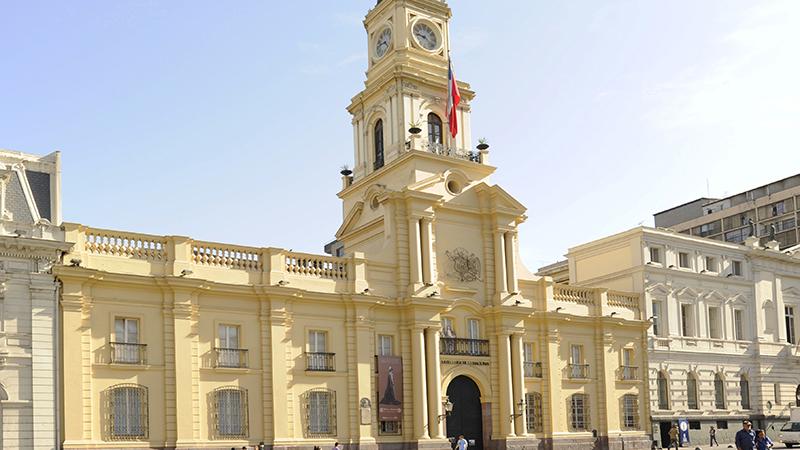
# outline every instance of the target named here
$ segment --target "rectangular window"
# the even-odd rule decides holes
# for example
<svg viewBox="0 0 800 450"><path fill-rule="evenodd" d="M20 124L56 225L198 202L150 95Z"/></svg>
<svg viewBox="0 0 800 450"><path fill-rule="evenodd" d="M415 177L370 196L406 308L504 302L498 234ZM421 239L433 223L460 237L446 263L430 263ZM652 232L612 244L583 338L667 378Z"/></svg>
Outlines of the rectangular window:
<svg viewBox="0 0 800 450"><path fill-rule="evenodd" d="M786 336L787 342L791 344L796 344L796 335L794 315L794 307L790 306L785 306L785 316Z"/></svg>
<svg viewBox="0 0 800 450"><path fill-rule="evenodd" d="M219 346L216 350L217 354L217 363L218 367L246 367L246 352L240 348L240 327L235 325L221 324L218 326L219 340Z"/></svg>
<svg viewBox="0 0 800 450"><path fill-rule="evenodd" d="M691 268L689 257L689 254L685 252L679 252L678 257L679 267L682 268Z"/></svg>
<svg viewBox="0 0 800 450"><path fill-rule="evenodd" d="M622 364L621 371L620 375L622 380L635 380L637 377L637 368L635 364L634 355L634 350L631 348L622 348Z"/></svg>
<svg viewBox="0 0 800 450"><path fill-rule="evenodd" d="M307 393L307 402L306 406L307 416L307 436L310 437L336 435L335 398L335 392L326 390L312 390Z"/></svg>
<svg viewBox="0 0 800 450"><path fill-rule="evenodd" d="M140 364L144 364L144 346L139 344L139 320L132 318L115 318L115 331L114 342L111 343L112 359L112 363Z"/></svg>
<svg viewBox="0 0 800 450"><path fill-rule="evenodd" d="M773 386L774 401L775 405L777 405L781 404L781 387L780 383L774 383Z"/></svg>
<svg viewBox="0 0 800 450"><path fill-rule="evenodd" d="M453 326L453 322L451 318L446 317L442 317L441 321L442 323L442 336L446 338L455 338L456 336L455 330Z"/></svg>
<svg viewBox="0 0 800 450"><path fill-rule="evenodd" d="M334 358L334 354L327 351L327 332L316 330L309 330L307 361L307 370L312 371L335 371Z"/></svg>
<svg viewBox="0 0 800 450"><path fill-rule="evenodd" d="M215 437L219 439L239 439L248 437L247 394L246 390L232 387L228 388L218 388L214 393L215 417Z"/></svg>
<svg viewBox="0 0 800 450"><path fill-rule="evenodd" d="M689 429L695 430L699 430L701 429L701 425L700 421L689 421Z"/></svg>
<svg viewBox="0 0 800 450"><path fill-rule="evenodd" d="M722 337L720 311L720 307L709 307L708 310L709 337L713 339L721 339Z"/></svg>
<svg viewBox="0 0 800 450"><path fill-rule="evenodd" d="M378 355L383 356L389 356L393 355L393 337L389 335L378 335Z"/></svg>
<svg viewBox="0 0 800 450"><path fill-rule="evenodd" d="M731 274L735 276L742 276L742 265L741 261L734 260L733 262L732 260L731 270Z"/></svg>
<svg viewBox="0 0 800 450"><path fill-rule="evenodd" d="M653 301L652 304L653 327L653 331L654 335L659 336L661 335L661 327L662 303L659 301Z"/></svg>
<svg viewBox="0 0 800 450"><path fill-rule="evenodd" d="M525 398L526 408L526 425L528 433L543 432L543 421L542 398L540 393L535 392L526 394Z"/></svg>
<svg viewBox="0 0 800 450"><path fill-rule="evenodd" d="M529 378L542 378L542 371L541 364L534 361L534 343L523 343L523 361L524 377Z"/></svg>
<svg viewBox="0 0 800 450"><path fill-rule="evenodd" d="M650 262L657 263L662 263L661 257L661 253L660 248L656 247L650 247L649 250L650 258Z"/></svg>
<svg viewBox="0 0 800 450"><path fill-rule="evenodd" d="M718 271L717 266L717 262L716 258L708 256L707 255L704 259L705 263L705 270L708 272L714 272L716 273Z"/></svg>
<svg viewBox="0 0 800 450"><path fill-rule="evenodd" d="M587 396L584 394L573 394L571 397L571 428L576 431L585 431L589 429L588 419L589 415Z"/></svg>
<svg viewBox="0 0 800 450"><path fill-rule="evenodd" d="M380 421L380 435L397 435L401 434L401 422L397 421Z"/></svg>
<svg viewBox="0 0 800 450"><path fill-rule="evenodd" d="M570 355L569 378L574 379L581 379L588 378L588 365L584 364L583 345L571 345L570 350Z"/></svg>
<svg viewBox="0 0 800 450"><path fill-rule="evenodd" d="M718 420L717 422L716 420L716 425L717 429L728 429L728 421L722 420Z"/></svg>
<svg viewBox="0 0 800 450"><path fill-rule="evenodd" d="M734 326L735 340L743 340L745 339L743 318L744 314L742 309L736 309L733 311L734 319Z"/></svg>
<svg viewBox="0 0 800 450"><path fill-rule="evenodd" d="M479 320L475 319L468 319L467 323L468 327L468 339L480 339L480 324Z"/></svg>
<svg viewBox="0 0 800 450"><path fill-rule="evenodd" d="M533 362L534 360L534 345L531 343L524 343L523 346L523 361L526 362Z"/></svg>
<svg viewBox="0 0 800 450"><path fill-rule="evenodd" d="M623 427L629 429L638 429L639 423L638 400L636 396L628 394L623 396Z"/></svg>
<svg viewBox="0 0 800 450"><path fill-rule="evenodd" d="M682 336L689 337L694 337L693 316L693 310L691 304L681 304L680 311L681 309L681 322Z"/></svg>

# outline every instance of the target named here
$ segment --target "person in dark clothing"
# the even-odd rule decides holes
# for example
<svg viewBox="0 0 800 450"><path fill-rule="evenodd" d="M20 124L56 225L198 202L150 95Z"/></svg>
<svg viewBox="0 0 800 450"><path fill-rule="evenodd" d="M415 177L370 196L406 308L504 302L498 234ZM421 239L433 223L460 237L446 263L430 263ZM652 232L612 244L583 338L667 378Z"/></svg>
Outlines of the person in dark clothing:
<svg viewBox="0 0 800 450"><path fill-rule="evenodd" d="M711 426L709 430L710 442L710 446L719 445L716 438L716 430L714 426Z"/></svg>
<svg viewBox="0 0 800 450"><path fill-rule="evenodd" d="M743 428L736 433L735 438L735 444L737 450L754 450L755 444L756 435L752 428L752 423L748 420L743 420Z"/></svg>

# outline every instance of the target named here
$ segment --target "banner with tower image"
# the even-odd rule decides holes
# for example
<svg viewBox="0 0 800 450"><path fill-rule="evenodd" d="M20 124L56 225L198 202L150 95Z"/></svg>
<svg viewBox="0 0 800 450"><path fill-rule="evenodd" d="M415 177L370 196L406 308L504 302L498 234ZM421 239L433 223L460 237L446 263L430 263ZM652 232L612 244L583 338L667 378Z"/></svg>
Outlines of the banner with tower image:
<svg viewBox="0 0 800 450"><path fill-rule="evenodd" d="M378 404L378 412L379 420L384 421L402 421L403 383L403 374L402 359L397 356L378 356L378 385L379 389L378 394L379 399Z"/></svg>

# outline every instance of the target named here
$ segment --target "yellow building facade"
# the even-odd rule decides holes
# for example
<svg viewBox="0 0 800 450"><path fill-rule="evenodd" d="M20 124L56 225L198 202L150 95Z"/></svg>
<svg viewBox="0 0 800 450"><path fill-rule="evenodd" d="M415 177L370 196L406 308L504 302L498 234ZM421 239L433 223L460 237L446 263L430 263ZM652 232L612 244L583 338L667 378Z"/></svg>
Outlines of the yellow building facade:
<svg viewBox="0 0 800 450"><path fill-rule="evenodd" d="M526 218L524 206L488 179L495 170L489 163L489 150L470 151L470 103L475 93L459 81L462 98L458 111L460 130L452 139L445 130L450 8L444 2L429 0L382 0L365 17L370 56L365 89L352 99L355 157L353 171L342 171L343 219L332 248L344 256L317 255L196 240L188 237L148 235L65 224L66 241L75 244L54 271L61 283L63 448L225 449L259 445L283 449L342 444L347 449L383 449L450 448L449 439L464 433L473 450L517 448L649 448L645 347L647 323L639 295L592 288L572 288L529 273L519 258L517 228Z"/></svg>

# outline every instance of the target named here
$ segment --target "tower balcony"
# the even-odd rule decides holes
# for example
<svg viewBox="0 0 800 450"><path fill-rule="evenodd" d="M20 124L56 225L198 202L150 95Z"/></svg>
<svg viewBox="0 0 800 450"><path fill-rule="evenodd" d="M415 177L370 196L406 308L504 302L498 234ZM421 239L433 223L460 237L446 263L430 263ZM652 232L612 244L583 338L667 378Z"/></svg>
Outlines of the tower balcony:
<svg viewBox="0 0 800 450"><path fill-rule="evenodd" d="M469 161L480 164L488 164L488 150L472 150L463 148L459 148L454 145L436 142L432 142L428 139L422 138L413 134L410 139L406 142L406 151L415 150L434 154L436 155Z"/></svg>

